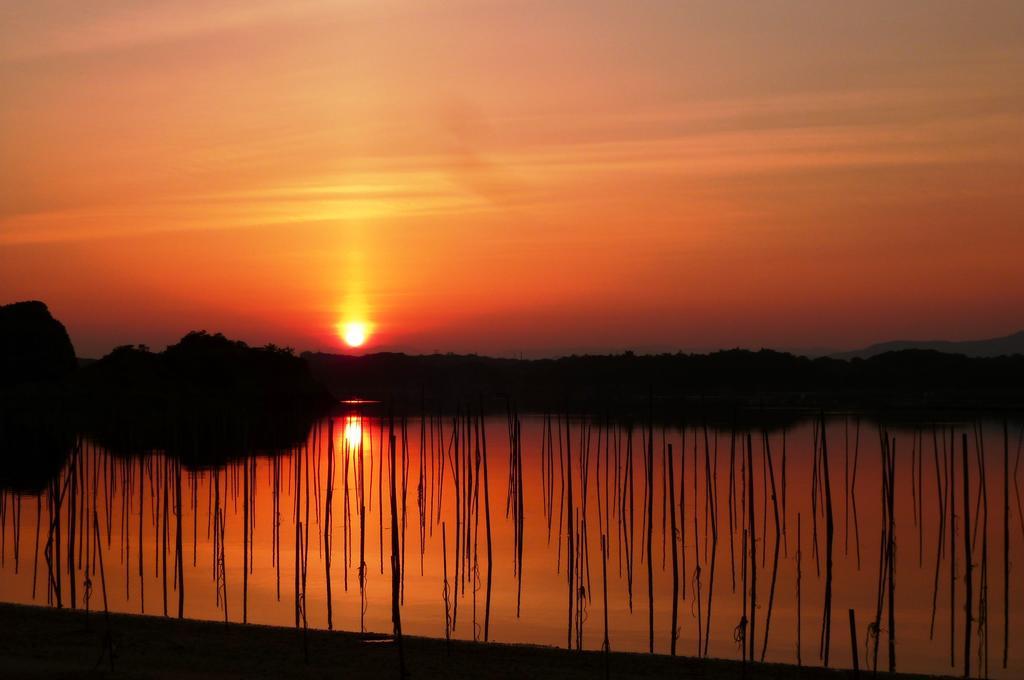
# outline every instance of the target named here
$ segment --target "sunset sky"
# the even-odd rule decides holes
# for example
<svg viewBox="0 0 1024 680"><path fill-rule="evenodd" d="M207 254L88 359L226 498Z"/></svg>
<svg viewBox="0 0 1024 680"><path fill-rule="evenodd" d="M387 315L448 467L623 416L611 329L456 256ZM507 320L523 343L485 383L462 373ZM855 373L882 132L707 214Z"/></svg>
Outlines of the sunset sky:
<svg viewBox="0 0 1024 680"><path fill-rule="evenodd" d="M251 342L344 352L340 324L368 323L366 350L445 351L538 355L591 351L704 349L723 346L851 348L891 338L981 338L1024 329L1024 1L776 2L397 0L150 0L144 2L0 0L0 303L41 298L66 325L80 356L98 356L126 342L162 348L193 328L220 332Z"/></svg>

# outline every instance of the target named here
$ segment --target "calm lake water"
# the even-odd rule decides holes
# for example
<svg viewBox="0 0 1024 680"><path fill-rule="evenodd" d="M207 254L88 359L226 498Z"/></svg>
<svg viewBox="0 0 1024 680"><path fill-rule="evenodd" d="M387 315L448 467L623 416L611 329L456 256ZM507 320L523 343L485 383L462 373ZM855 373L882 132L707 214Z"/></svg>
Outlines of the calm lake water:
<svg viewBox="0 0 1024 680"><path fill-rule="evenodd" d="M861 668L872 668L876 640L878 669L889 669L891 630L897 670L962 674L968 630L971 674L1018 678L1024 671L1024 649L1013 641L1024 628L1024 588L1014 567L1024 536L1017 476L1022 444L1020 425L954 423L887 429L852 416L828 419L823 443L820 423L812 421L768 433L655 427L649 443L647 425L624 426L564 417L522 416L517 426L504 417L411 419L402 424L354 414L320 421L302 446L275 456L259 455L216 469L189 470L159 453L131 458L113 456L87 438L42 495L3 493L0 601L103 608L103 580L110 610L173 616L205 619L381 632L392 631L390 434L394 434L397 544L403 571L401 619L406 634L542 644L600 649L606 632L612 650L649 651L670 653L676 597L676 653L739 659L752 648L756 660L822 665L828 640L829 666L851 666L849 610L854 609ZM885 495L885 457L891 459L892 495ZM831 618L824 615L827 590L831 590ZM968 499L964 506L965 434ZM830 512L832 569L828 568Z"/></svg>

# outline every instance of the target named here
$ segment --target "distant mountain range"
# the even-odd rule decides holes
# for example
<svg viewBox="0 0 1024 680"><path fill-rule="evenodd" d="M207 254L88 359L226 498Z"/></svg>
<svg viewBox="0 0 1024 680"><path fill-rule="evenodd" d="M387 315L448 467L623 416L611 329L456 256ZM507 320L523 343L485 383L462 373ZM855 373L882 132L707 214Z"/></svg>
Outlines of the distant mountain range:
<svg viewBox="0 0 1024 680"><path fill-rule="evenodd" d="M910 341L900 340L881 343L857 350L830 354L832 358L844 359L867 358L888 352L913 349L920 350L930 350L952 354L961 354L970 357L992 357L1019 354L1024 354L1024 330L1016 333L1002 337L988 339L965 341L945 341L941 340L925 341Z"/></svg>

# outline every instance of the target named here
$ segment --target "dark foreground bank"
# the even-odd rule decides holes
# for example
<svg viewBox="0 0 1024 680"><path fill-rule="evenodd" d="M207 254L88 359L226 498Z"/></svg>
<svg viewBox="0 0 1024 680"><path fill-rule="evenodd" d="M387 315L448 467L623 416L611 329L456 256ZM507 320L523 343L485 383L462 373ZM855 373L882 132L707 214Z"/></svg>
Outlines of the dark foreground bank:
<svg viewBox="0 0 1024 680"><path fill-rule="evenodd" d="M386 636L309 630L306 634L291 628L205 622L119 614L109 615L115 652L113 673L104 646L107 625L103 614L0 603L0 674L4 677L49 677L200 678L225 677L251 678L324 677L367 678L382 680L399 677L398 652L392 640ZM606 660L601 652L573 652L549 647L475 643L406 636L404 646L409 678L605 678ZM608 678L748 678L752 680L775 678L853 678L852 672L774 664L751 664L745 670L740 662L615 652L608 657ZM899 674L886 677L907 678L936 677Z"/></svg>

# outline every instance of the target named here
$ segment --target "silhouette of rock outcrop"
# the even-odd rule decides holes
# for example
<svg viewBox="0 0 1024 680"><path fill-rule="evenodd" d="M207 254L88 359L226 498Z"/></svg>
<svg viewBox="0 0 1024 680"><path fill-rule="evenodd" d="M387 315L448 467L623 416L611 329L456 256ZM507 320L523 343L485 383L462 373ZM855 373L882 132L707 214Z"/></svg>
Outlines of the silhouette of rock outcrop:
<svg viewBox="0 0 1024 680"><path fill-rule="evenodd" d="M9 387L28 382L60 380L71 374L77 366L74 349L64 326L52 316L44 303L37 301L29 301L0 306L0 387Z"/></svg>
<svg viewBox="0 0 1024 680"><path fill-rule="evenodd" d="M43 302L31 301L0 306L0 488L9 488L21 492L38 493L63 466L74 444L73 424L66 409L67 403L66 383L76 370L75 352L64 326L54 318Z"/></svg>

